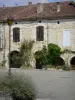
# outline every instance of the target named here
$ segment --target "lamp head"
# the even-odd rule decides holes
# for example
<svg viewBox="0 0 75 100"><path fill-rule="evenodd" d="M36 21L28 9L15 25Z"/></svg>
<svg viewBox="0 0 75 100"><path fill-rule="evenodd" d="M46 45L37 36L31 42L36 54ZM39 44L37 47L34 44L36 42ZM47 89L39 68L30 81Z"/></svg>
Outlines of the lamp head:
<svg viewBox="0 0 75 100"><path fill-rule="evenodd" d="M11 26L13 22L13 18L10 16L7 17L7 22L9 26Z"/></svg>

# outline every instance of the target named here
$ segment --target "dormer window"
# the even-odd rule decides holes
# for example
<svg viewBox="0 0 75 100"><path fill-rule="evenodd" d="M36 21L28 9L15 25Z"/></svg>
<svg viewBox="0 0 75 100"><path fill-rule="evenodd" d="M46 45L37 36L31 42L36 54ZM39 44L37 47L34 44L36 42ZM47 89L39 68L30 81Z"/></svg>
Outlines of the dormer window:
<svg viewBox="0 0 75 100"><path fill-rule="evenodd" d="M44 27L42 26L38 26L36 29L36 41L44 41Z"/></svg>

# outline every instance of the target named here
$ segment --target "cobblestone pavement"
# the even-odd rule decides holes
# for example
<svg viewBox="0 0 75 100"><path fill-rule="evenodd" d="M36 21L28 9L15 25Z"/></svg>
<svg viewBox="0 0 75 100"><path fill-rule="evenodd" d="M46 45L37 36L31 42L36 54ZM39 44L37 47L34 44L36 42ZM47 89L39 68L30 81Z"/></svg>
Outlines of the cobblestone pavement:
<svg viewBox="0 0 75 100"><path fill-rule="evenodd" d="M19 73L24 73L22 74L30 76L33 81L35 82L37 89L37 97L38 99L36 100L75 100L75 71L50 71L34 70L24 70L16 69L12 69L12 73L16 74ZM0 70L0 73L3 74L3 72L6 73L7 71L8 70L4 70L2 73L2 70Z"/></svg>

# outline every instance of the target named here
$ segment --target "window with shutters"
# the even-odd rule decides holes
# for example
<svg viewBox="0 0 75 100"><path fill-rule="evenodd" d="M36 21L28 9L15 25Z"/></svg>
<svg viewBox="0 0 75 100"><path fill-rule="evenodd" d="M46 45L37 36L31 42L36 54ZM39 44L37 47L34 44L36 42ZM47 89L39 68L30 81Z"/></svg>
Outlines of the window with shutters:
<svg viewBox="0 0 75 100"><path fill-rule="evenodd" d="M17 28L13 28L13 42L20 42L20 28L16 27Z"/></svg>
<svg viewBox="0 0 75 100"><path fill-rule="evenodd" d="M44 27L42 26L38 26L36 29L36 41L44 41Z"/></svg>

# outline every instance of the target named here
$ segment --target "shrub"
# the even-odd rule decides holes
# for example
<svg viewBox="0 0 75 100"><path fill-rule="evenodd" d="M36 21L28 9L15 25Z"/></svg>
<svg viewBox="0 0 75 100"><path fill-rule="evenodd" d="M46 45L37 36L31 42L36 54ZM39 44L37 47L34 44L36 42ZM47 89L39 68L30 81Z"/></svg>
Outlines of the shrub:
<svg viewBox="0 0 75 100"><path fill-rule="evenodd" d="M61 67L63 68L62 69L66 71L69 71L71 69L67 66L65 65Z"/></svg>
<svg viewBox="0 0 75 100"><path fill-rule="evenodd" d="M47 56L47 50L46 46L43 46L42 51L41 49L42 55L42 63L45 67L48 63Z"/></svg>
<svg viewBox="0 0 75 100"><path fill-rule="evenodd" d="M55 66L51 65L47 65L47 68L55 68Z"/></svg>
<svg viewBox="0 0 75 100"><path fill-rule="evenodd" d="M72 65L72 69L75 70L75 65Z"/></svg>
<svg viewBox="0 0 75 100"><path fill-rule="evenodd" d="M10 77L8 76L5 77L0 79L0 91L7 92L10 94L13 100L34 100L36 95L36 91L34 85L33 87L34 84L33 83L29 78L22 75L21 76L19 75L11 75Z"/></svg>
<svg viewBox="0 0 75 100"><path fill-rule="evenodd" d="M60 58L61 51L60 53L61 48L56 44L51 43L49 44L48 45L48 49L47 54L48 64L55 65L56 64L56 60L59 56Z"/></svg>
<svg viewBox="0 0 75 100"><path fill-rule="evenodd" d="M54 67L55 64L56 66L56 60L59 56L60 58L61 50L60 52L61 49L58 45L51 43L49 45L48 43L48 48L45 47L47 46L43 46L42 50L38 51L34 54L35 59L38 60L39 63L43 65L45 69L47 69L47 65L52 65Z"/></svg>
<svg viewBox="0 0 75 100"><path fill-rule="evenodd" d="M34 56L36 60L38 60L39 63L42 64L43 55L41 50L36 52L35 52Z"/></svg>

